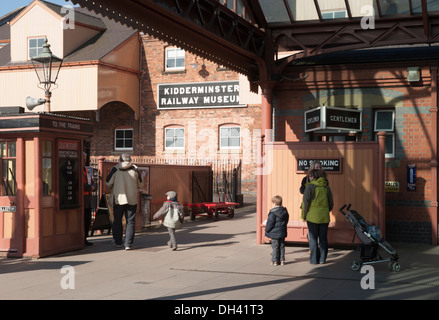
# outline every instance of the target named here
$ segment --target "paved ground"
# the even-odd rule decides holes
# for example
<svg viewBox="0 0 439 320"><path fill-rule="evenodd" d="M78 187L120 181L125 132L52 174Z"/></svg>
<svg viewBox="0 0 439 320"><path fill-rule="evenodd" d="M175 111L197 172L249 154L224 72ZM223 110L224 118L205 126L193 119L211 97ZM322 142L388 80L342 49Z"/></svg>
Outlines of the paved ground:
<svg viewBox="0 0 439 320"><path fill-rule="evenodd" d="M256 222L255 205L249 204L235 211L235 218L220 216L219 222L199 216L195 221L188 221L177 231L178 251L171 251L166 245L168 235L164 227L155 227L136 234L135 250L129 251L113 248L110 235L101 235L92 237L93 246L78 251L36 260L2 258L0 265L0 300L20 299L33 300L37 299L84 300L138 300L142 299L177 300L212 300L216 301L233 300L283 300L296 299L341 300L390 299L394 300L409 299L439 299L439 247L411 244L391 244L400 254L401 271L397 273L388 271L388 262L374 265L375 274L350 271L351 262L360 256L357 250L331 248L326 265L309 265L308 248L301 246L287 246L286 251L287 264L283 266L270 266L271 245L256 245ZM61 273L62 266L73 266L67 273ZM362 289L362 280L364 285L375 285L374 289ZM74 285L74 289L63 289L63 285ZM66 282L67 276L74 276L74 281Z"/></svg>

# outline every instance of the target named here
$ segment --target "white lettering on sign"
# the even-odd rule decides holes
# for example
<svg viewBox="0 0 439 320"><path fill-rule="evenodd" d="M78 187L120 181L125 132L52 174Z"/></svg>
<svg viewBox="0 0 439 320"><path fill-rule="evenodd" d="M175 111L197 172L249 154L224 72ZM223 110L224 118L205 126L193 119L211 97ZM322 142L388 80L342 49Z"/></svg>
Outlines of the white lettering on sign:
<svg viewBox="0 0 439 320"><path fill-rule="evenodd" d="M239 106L239 94L240 90L239 81L225 81L221 82L199 83L163 84L158 84L158 108L199 108L214 107Z"/></svg>
<svg viewBox="0 0 439 320"><path fill-rule="evenodd" d="M357 118L353 117L339 116L331 115L330 118L331 121L338 122L347 123L351 123L355 124L359 122L358 121Z"/></svg>
<svg viewBox="0 0 439 320"><path fill-rule="evenodd" d="M1 206L0 208L0 212L16 212L16 207L14 206Z"/></svg>
<svg viewBox="0 0 439 320"><path fill-rule="evenodd" d="M73 123L61 121L56 121L52 120L52 127L55 128L69 129L78 131L81 130L81 125L76 123Z"/></svg>
<svg viewBox="0 0 439 320"><path fill-rule="evenodd" d="M399 192L400 190L400 185L398 181L385 181L385 192Z"/></svg>

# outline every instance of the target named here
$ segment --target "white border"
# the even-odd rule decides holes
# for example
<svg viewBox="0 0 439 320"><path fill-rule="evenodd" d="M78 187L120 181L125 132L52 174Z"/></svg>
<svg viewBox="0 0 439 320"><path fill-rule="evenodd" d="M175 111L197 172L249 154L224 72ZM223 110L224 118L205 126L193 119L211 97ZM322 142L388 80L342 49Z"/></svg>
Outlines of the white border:
<svg viewBox="0 0 439 320"><path fill-rule="evenodd" d="M202 109L213 109L236 108L243 108L248 107L248 104L231 105L223 106L204 106L182 107L172 107L160 108L159 105L159 96L160 86L179 85L202 84L207 85L219 83L224 83L237 82L239 86L240 84L239 78L238 80L211 81L205 82L191 82L169 83L161 83L157 84L157 94L156 96L157 104L156 106L157 110L179 110Z"/></svg>

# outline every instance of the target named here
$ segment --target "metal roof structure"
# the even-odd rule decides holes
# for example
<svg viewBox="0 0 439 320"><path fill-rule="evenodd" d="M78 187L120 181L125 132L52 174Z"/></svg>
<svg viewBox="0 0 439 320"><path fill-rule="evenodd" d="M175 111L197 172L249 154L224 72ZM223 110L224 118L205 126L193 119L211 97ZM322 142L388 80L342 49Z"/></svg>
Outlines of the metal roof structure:
<svg viewBox="0 0 439 320"><path fill-rule="evenodd" d="M360 49L407 45L433 45L439 42L439 1L433 0L189 0L70 0L75 3L171 44L248 76L249 80L258 82L282 79L282 75L291 62L301 58L342 51Z"/></svg>

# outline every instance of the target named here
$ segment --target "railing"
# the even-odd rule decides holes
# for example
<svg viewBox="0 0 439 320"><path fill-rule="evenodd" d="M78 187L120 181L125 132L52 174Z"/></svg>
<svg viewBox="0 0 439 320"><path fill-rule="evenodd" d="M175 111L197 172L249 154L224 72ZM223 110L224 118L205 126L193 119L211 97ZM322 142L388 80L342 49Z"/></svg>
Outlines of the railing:
<svg viewBox="0 0 439 320"><path fill-rule="evenodd" d="M214 201L237 201L236 195L241 195L241 186L242 164L241 159L197 159L175 158L154 158L138 157L132 156L132 162L139 165L152 164L188 165L193 166L204 166L208 165L212 167L212 184L213 188L212 192ZM92 157L90 160L92 166L96 172L94 176L95 176L97 180L100 175L97 173L98 167L98 157ZM119 156L105 156L105 161L119 161Z"/></svg>

